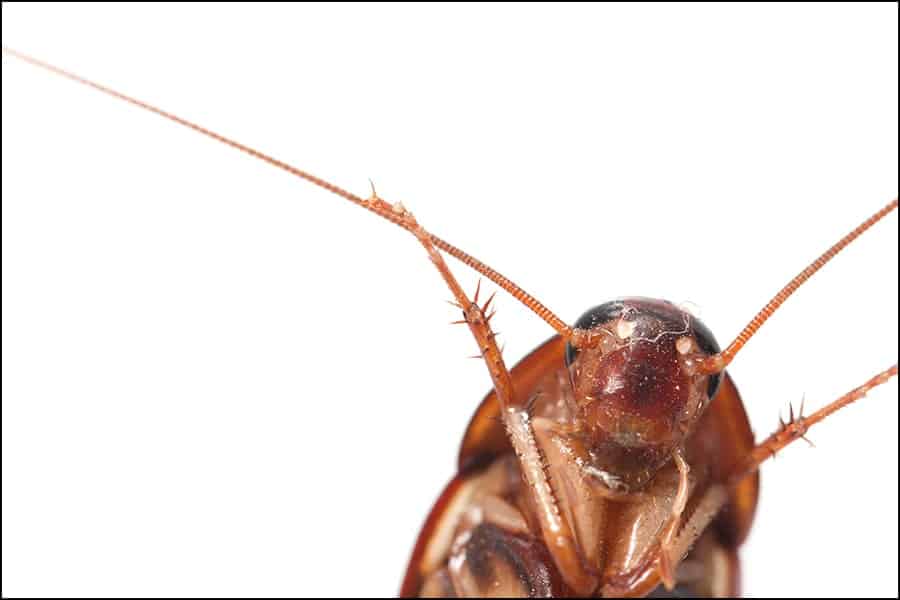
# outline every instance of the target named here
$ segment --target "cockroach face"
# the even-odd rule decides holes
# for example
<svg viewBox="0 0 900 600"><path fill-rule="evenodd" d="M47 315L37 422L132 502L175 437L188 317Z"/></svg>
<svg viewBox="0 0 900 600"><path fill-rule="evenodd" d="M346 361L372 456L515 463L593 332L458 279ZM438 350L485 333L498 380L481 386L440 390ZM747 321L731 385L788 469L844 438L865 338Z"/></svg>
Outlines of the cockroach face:
<svg viewBox="0 0 900 600"><path fill-rule="evenodd" d="M612 487L630 489L642 485L660 468L683 443L715 393L719 382L719 375L698 374L694 366L698 360L720 351L717 343L706 326L687 312L666 301L644 298L625 298L600 305L589 310L576 322L575 328L588 333L587 341L578 348L567 345L566 358L574 394L577 435L582 439L601 478Z"/></svg>

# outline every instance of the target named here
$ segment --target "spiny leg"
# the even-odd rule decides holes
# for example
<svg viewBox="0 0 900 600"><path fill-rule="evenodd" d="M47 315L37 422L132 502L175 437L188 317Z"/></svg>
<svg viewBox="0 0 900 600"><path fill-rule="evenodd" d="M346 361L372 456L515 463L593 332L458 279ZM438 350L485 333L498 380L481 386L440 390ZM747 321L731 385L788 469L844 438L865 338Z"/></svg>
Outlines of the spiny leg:
<svg viewBox="0 0 900 600"><path fill-rule="evenodd" d="M536 443L527 407L516 406L511 378L485 312L490 304L493 296L481 307L477 301L480 285L473 301L468 297L434 245L432 237L415 219L411 213L399 204L390 205L374 194L368 201L380 209L390 209L402 219L404 228L411 232L425 248L430 258L454 296L455 303L463 312L463 320L468 326L478 344L481 357L485 362L494 385L506 429L516 453L540 522L544 541L565 582L579 595L591 594L598 585L598 578L587 570L570 527L561 514L546 472L544 461Z"/></svg>
<svg viewBox="0 0 900 600"><path fill-rule="evenodd" d="M418 223L412 214L401 203L389 204L373 193L368 202L384 210L390 210L402 220L402 225L414 235L427 251L430 259L453 294L456 305L463 311L464 320L478 343L480 354L485 361L501 402L513 398L511 379L495 340L495 335L490 328L485 312L492 298L482 307L477 304L477 291L475 301L470 300L434 245L431 234Z"/></svg>
<svg viewBox="0 0 900 600"><path fill-rule="evenodd" d="M375 195L366 200L327 181L248 146L140 100L4 46L4 53L146 110L238 150L331 192L413 233L426 249L463 311L465 319L478 343L504 409L511 409L514 399L510 378L482 308L469 300L435 248L441 249L492 280L553 327L566 340L573 331L549 309L504 276L453 245L421 228L412 216L402 205L386 203ZM545 539L566 582L579 593L588 594L596 587L595 578L586 572L578 554L571 531L559 514L528 419L527 411L519 409L513 412L504 411L504 418L520 460L537 504Z"/></svg>
<svg viewBox="0 0 900 600"><path fill-rule="evenodd" d="M772 457L779 451L791 443L800 439L804 439L809 428L825 419L837 411L865 396L870 390L886 382L899 373L897 364L875 375L862 385L852 390L808 416L803 416L802 411L795 416L791 408L791 414L787 423L782 422L781 427L764 441L755 446L729 478L728 485L735 485L758 469L763 462Z"/></svg>

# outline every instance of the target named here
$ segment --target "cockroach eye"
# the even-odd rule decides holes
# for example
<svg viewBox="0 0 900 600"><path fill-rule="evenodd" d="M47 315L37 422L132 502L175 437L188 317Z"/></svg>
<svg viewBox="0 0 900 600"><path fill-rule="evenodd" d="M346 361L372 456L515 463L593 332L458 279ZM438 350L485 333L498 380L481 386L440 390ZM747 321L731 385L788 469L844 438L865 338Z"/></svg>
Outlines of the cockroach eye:
<svg viewBox="0 0 900 600"><path fill-rule="evenodd" d="M720 348L715 338L712 333L704 323L697 318L692 316L691 321L694 339L701 351L708 355L716 354L720 352ZM714 397L718 389L721 378L721 374L715 374L709 377L708 392L710 399Z"/></svg>

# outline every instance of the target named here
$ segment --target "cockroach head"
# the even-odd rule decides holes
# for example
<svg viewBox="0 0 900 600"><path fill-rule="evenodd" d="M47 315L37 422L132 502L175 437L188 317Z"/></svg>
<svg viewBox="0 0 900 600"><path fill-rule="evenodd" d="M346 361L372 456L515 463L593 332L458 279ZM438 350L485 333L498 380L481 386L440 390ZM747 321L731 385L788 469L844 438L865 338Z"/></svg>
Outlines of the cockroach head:
<svg viewBox="0 0 900 600"><path fill-rule="evenodd" d="M697 367L704 359L719 352L718 344L707 327L690 313L669 302L646 298L625 298L602 304L587 311L575 324L575 333L566 348L566 362L572 383L579 432L599 464L595 465L621 481L637 484L645 480L668 460L674 450L681 446L717 390L720 374L707 374Z"/></svg>

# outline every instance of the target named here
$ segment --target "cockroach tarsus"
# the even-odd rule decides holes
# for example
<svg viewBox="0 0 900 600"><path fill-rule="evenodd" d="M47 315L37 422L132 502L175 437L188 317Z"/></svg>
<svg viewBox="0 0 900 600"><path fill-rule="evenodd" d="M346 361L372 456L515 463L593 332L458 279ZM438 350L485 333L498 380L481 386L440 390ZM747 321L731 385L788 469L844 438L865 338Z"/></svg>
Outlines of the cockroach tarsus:
<svg viewBox="0 0 900 600"><path fill-rule="evenodd" d="M623 298L591 308L572 326L506 277L450 243L424 229L404 205L383 200L374 191L365 199L286 163L163 110L13 50L3 48L10 55L154 113L315 184L403 228L416 238L445 282L489 372L494 386L477 410L462 443L458 472L435 505L417 542L401 591L401 595L522 595L639 596L676 591L704 596L732 595L738 592L737 548L747 535L755 512L759 466L789 444L804 438L810 428L898 374L895 364L807 416L791 407L787 421L764 441L755 443L739 393L726 368L772 314L807 280L860 235L898 207L895 198L837 242L780 290L723 350L701 320L668 302L645 298ZM494 282L552 327L557 334L509 370L490 324L492 295L482 304L480 282L471 299L445 263L443 251Z"/></svg>

